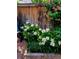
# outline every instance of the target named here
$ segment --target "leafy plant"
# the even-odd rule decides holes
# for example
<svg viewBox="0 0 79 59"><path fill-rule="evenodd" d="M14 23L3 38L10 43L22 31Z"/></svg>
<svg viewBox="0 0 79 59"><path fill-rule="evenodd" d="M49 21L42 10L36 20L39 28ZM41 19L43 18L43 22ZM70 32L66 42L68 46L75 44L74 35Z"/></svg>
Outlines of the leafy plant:
<svg viewBox="0 0 79 59"><path fill-rule="evenodd" d="M61 12L57 12L57 11L52 13L51 10L48 14L51 19L53 20L57 20L61 18Z"/></svg>
<svg viewBox="0 0 79 59"><path fill-rule="evenodd" d="M45 5L46 8L47 8L48 11L48 14L51 20L58 20L61 19L61 8L60 8L61 0L53 0L53 2L51 2ZM51 0L52 1L52 0Z"/></svg>
<svg viewBox="0 0 79 59"><path fill-rule="evenodd" d="M53 4L51 2L50 4L48 3L44 6L49 10L47 11L51 11L52 10Z"/></svg>
<svg viewBox="0 0 79 59"><path fill-rule="evenodd" d="M61 43L60 38L59 34L60 34L59 28L54 30L53 32L52 30L48 28L44 29L42 29L36 24L26 24L22 27L20 28L24 31L22 32L24 37L28 44L28 51L31 52L37 52L48 53L52 53L53 52L58 53L60 51L59 48L61 44L60 41ZM57 51L57 49L58 49L58 50Z"/></svg>
<svg viewBox="0 0 79 59"><path fill-rule="evenodd" d="M47 0L32 0L33 3L47 3L49 1Z"/></svg>
<svg viewBox="0 0 79 59"><path fill-rule="evenodd" d="M54 5L58 5L61 4L61 0L53 0Z"/></svg>

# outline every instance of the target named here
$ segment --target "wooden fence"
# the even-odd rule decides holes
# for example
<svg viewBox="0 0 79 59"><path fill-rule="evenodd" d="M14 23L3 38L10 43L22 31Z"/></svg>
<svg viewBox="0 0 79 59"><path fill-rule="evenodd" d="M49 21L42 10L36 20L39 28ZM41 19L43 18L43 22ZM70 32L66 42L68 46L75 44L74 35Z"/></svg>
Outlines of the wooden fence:
<svg viewBox="0 0 79 59"><path fill-rule="evenodd" d="M20 12L22 15L23 16L27 19L24 20L29 20L33 23L37 23L38 24L43 28L45 28L49 26L49 18L47 13L46 15L46 9L45 9L43 4L35 4L29 3L31 4L18 4L17 7L17 14L18 16Z"/></svg>

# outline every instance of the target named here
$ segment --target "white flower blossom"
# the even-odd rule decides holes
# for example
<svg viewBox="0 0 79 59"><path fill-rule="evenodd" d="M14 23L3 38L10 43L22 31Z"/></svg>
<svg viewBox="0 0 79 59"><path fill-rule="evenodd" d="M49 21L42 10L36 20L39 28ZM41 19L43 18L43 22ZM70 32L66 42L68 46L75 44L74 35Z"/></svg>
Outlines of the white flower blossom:
<svg viewBox="0 0 79 59"><path fill-rule="evenodd" d="M61 45L61 41L58 41L58 44Z"/></svg>
<svg viewBox="0 0 79 59"><path fill-rule="evenodd" d="M42 33L46 32L44 28L42 31Z"/></svg>
<svg viewBox="0 0 79 59"><path fill-rule="evenodd" d="M54 39L51 39L51 42L54 42Z"/></svg>
<svg viewBox="0 0 79 59"><path fill-rule="evenodd" d="M46 40L49 40L49 37L46 37Z"/></svg>
<svg viewBox="0 0 79 59"><path fill-rule="evenodd" d="M34 32L34 35L37 35L37 32Z"/></svg>
<svg viewBox="0 0 79 59"><path fill-rule="evenodd" d="M22 25L21 29L25 28L23 27Z"/></svg>
<svg viewBox="0 0 79 59"><path fill-rule="evenodd" d="M51 39L51 43L50 44L51 46L55 46L54 39Z"/></svg>
<svg viewBox="0 0 79 59"><path fill-rule="evenodd" d="M47 32L51 29L48 28L46 28L46 32Z"/></svg>
<svg viewBox="0 0 79 59"><path fill-rule="evenodd" d="M46 38L42 38L42 41L45 42L46 42Z"/></svg>
<svg viewBox="0 0 79 59"><path fill-rule="evenodd" d="M50 43L51 46L55 46L55 43L53 42Z"/></svg>
<svg viewBox="0 0 79 59"><path fill-rule="evenodd" d="M29 22L26 22L26 24L29 24Z"/></svg>
<svg viewBox="0 0 79 59"><path fill-rule="evenodd" d="M24 29L24 31L27 31L27 29Z"/></svg>
<svg viewBox="0 0 79 59"><path fill-rule="evenodd" d="M33 25L35 24L31 24L31 27L35 26Z"/></svg>
<svg viewBox="0 0 79 59"><path fill-rule="evenodd" d="M39 32L40 31L43 29L39 28Z"/></svg>
<svg viewBox="0 0 79 59"><path fill-rule="evenodd" d="M45 42L39 42L39 45L45 45Z"/></svg>
<svg viewBox="0 0 79 59"><path fill-rule="evenodd" d="M29 26L27 26L26 29L29 29Z"/></svg>
<svg viewBox="0 0 79 59"><path fill-rule="evenodd" d="M39 40L40 39L43 37L39 36Z"/></svg>

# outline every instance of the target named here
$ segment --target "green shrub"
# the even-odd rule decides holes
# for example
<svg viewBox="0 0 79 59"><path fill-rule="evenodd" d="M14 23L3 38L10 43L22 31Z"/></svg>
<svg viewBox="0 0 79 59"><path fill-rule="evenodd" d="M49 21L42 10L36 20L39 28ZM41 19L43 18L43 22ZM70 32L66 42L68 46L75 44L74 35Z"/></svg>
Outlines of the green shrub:
<svg viewBox="0 0 79 59"><path fill-rule="evenodd" d="M55 52L56 53L60 52L60 49L59 49L61 45L61 41L60 38L61 40L60 35L60 30L61 29L57 28L54 30L48 29L50 28L42 29L36 24L26 24L22 27L20 28L24 31L22 31L24 37L28 44L28 51L31 52L36 52L47 53L51 53Z"/></svg>

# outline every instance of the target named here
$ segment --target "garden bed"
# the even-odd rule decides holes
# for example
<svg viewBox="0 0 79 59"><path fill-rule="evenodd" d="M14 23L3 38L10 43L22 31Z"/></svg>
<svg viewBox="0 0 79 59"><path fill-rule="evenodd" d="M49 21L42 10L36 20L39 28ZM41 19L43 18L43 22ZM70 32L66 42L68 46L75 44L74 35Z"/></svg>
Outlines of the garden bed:
<svg viewBox="0 0 79 59"><path fill-rule="evenodd" d="M38 5L40 4L37 4L37 2L34 4L18 4L18 15L20 11L24 17L28 18L27 19L32 21L31 18L32 20L33 18L33 22L25 21L27 22L23 23L23 26L20 26L21 31L20 33L22 34L23 38L27 44L25 44L26 46L25 50L26 50L24 54L22 56L24 57L20 59L61 59L61 10L60 6L61 8L60 4L61 4L59 0L54 0L53 2L49 4L50 3L45 4L45 7L44 5L40 6L42 4ZM26 16L32 16L34 17L30 17L30 18Z"/></svg>
<svg viewBox="0 0 79 59"><path fill-rule="evenodd" d="M17 54L17 58L20 59L61 59L61 54L55 53L30 53L20 54L22 53L18 51ZM23 40L22 42L18 42L21 44L22 44ZM23 42L23 47L25 45Z"/></svg>

